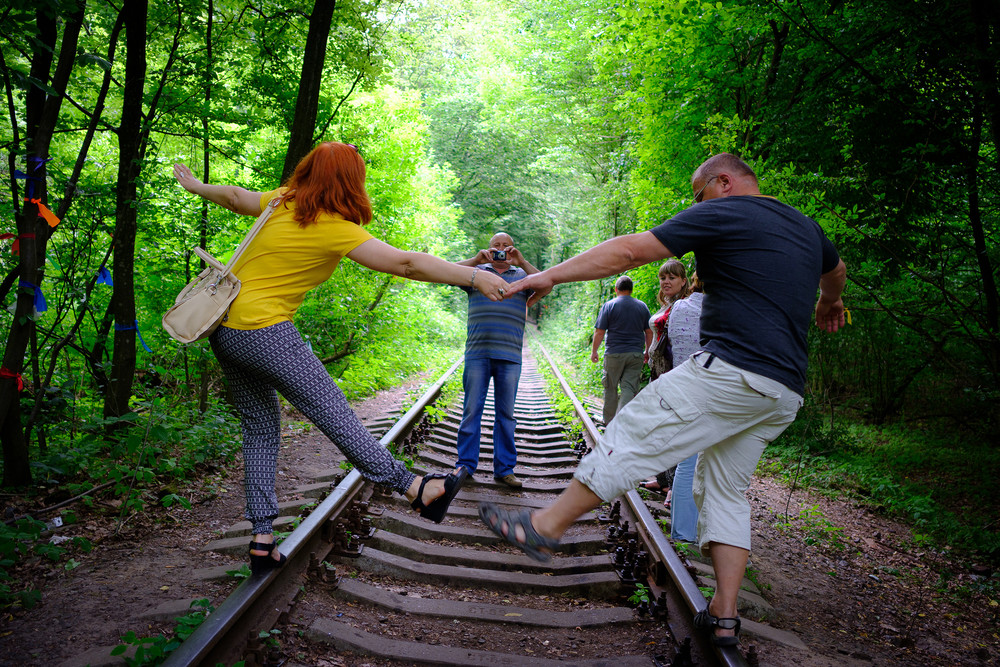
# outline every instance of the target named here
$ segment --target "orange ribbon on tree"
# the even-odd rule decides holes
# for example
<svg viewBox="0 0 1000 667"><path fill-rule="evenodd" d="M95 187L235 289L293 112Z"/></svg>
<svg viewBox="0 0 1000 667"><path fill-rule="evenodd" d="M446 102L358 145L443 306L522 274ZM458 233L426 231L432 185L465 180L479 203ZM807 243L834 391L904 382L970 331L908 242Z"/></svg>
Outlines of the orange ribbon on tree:
<svg viewBox="0 0 1000 667"><path fill-rule="evenodd" d="M41 202L41 199L35 198L25 198L25 201L36 204L40 214L47 222L49 226L53 228L59 224L60 220L46 205Z"/></svg>

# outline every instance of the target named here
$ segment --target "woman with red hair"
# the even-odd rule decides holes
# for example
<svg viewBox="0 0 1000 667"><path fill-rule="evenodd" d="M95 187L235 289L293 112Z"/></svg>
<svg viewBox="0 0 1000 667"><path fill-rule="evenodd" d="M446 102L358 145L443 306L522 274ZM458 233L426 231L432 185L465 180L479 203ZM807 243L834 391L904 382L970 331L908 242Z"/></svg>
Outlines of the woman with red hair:
<svg viewBox="0 0 1000 667"><path fill-rule="evenodd" d="M229 383L242 425L247 519L252 523L251 568L255 574L279 567L287 559L275 549L271 522L279 514L274 479L280 440L279 392L332 440L364 477L402 493L422 516L440 522L467 475L462 467L450 474L413 475L368 433L329 374L301 337L292 321L307 292L329 278L343 256L372 269L414 280L472 286L492 300L501 301L507 284L499 277L422 253L401 251L373 237L363 228L373 217L365 184L365 164L354 145L325 141L303 158L285 186L262 194L234 186L203 184L184 164L174 164L174 176L184 189L239 214L258 216L275 197L280 203L232 269L243 285L223 323L209 339Z"/></svg>

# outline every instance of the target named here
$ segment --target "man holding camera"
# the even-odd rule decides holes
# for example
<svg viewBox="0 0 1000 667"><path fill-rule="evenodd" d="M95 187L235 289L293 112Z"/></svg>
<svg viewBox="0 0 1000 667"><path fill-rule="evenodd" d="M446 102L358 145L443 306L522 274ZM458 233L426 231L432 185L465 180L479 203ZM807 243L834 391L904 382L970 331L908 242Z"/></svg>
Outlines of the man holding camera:
<svg viewBox="0 0 1000 667"><path fill-rule="evenodd" d="M458 459L456 465L464 467L472 474L477 470L479 458L482 416L491 378L494 386L493 475L496 481L517 489L523 485L513 473L516 462L514 405L521 368L521 353L528 295L519 294L499 302L492 302L470 286L461 286L469 295L467 334L463 380L464 397L463 416L457 439ZM504 232L498 232L491 239L489 248L481 250L473 257L457 264L475 267L474 275L479 271L491 272L511 283L538 272L514 246L512 238Z"/></svg>

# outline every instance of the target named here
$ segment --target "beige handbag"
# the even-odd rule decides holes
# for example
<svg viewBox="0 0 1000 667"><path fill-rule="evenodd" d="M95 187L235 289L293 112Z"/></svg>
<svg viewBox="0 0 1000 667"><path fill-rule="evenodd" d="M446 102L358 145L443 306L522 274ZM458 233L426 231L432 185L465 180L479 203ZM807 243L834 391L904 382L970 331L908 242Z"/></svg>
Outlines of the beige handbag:
<svg viewBox="0 0 1000 667"><path fill-rule="evenodd" d="M280 197L276 197L268 204L227 263L223 264L200 247L195 247L192 252L205 261L207 267L181 291L175 300L175 304L163 315L162 325L172 338L182 343L191 343L210 336L227 317L230 306L240 291L241 283L232 270L241 255L280 202Z"/></svg>

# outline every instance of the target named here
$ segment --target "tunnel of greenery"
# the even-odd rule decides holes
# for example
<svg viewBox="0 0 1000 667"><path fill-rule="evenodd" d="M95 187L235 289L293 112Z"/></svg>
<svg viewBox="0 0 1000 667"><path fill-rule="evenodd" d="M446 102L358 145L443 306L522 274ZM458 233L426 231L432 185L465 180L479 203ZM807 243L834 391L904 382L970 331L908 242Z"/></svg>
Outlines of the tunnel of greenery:
<svg viewBox="0 0 1000 667"><path fill-rule="evenodd" d="M183 161L203 180L263 191L276 187L316 141L337 140L357 145L367 164L375 236L400 248L425 251L453 261L471 258L498 231L506 231L533 265L543 269L613 236L646 230L691 204L691 173L710 154L736 152L756 170L762 190L802 210L821 224L848 265L850 325L834 336L812 330L807 402L795 425L768 450L766 469L840 493L849 491L910 520L920 534L995 560L1000 554L996 521L1000 466L1000 335L997 271L1000 224L1000 8L987 0L889 0L881 3L769 0L569 0L565 2L473 0L136 0L118 4L91 0L13 0L0 9L4 202L3 298L0 421L4 487L46 494L51 503L101 485L135 509L149 499L137 490L181 478L235 455L239 430L226 406L221 373L206 342L180 347L161 330L160 316L199 267L193 245L224 258L241 239L251 220L205 204L176 185L170 167ZM465 293L455 288L409 282L344 262L331 280L309 294L296 323L349 397L361 396L457 358L464 343ZM581 388L600 382L588 355L597 307L612 294L613 278L559 286L531 313ZM656 264L631 271L638 297L655 307Z"/></svg>

